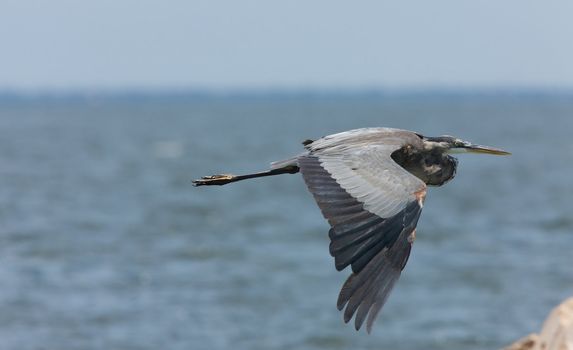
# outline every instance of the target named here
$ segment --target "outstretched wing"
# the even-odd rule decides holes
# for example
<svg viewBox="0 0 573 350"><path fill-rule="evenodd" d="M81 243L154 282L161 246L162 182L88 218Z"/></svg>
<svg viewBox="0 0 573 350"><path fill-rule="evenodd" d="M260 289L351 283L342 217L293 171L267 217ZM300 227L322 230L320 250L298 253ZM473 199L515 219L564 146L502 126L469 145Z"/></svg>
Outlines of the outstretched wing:
<svg viewBox="0 0 573 350"><path fill-rule="evenodd" d="M344 284L340 293L337 305L340 311L345 308L344 319L346 323L355 315L355 326L358 331L366 319L368 332L398 278L408 259L415 236L415 229L421 212L427 185L395 163L391 157L392 152L404 146L408 141L417 142L414 138L389 139L377 137L375 142L360 145L347 140L343 143L329 145L321 149L319 144L306 155L299 157L298 164L306 183L331 227L329 234L331 240L330 253L335 259L336 269L341 270L350 265L353 272Z"/></svg>

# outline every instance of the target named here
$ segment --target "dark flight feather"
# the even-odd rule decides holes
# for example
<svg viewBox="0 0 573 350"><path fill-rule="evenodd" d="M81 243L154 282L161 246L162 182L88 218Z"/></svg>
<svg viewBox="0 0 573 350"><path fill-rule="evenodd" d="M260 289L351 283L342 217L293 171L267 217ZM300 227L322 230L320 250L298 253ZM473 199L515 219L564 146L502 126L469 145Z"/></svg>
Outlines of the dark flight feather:
<svg viewBox="0 0 573 350"><path fill-rule="evenodd" d="M385 302L400 274L409 256L413 239L413 233L422 209L419 201L411 201L401 211L389 218L382 218L364 209L364 205L345 191L321 165L318 157L304 156L297 160L304 179L310 191L314 196L324 216L331 225L329 236L331 240L330 253L335 259L335 266L339 271L351 265L353 272L342 287L337 304L340 310L344 309L344 321L348 322L355 315L355 326L358 330L366 320L369 333L376 317Z"/></svg>

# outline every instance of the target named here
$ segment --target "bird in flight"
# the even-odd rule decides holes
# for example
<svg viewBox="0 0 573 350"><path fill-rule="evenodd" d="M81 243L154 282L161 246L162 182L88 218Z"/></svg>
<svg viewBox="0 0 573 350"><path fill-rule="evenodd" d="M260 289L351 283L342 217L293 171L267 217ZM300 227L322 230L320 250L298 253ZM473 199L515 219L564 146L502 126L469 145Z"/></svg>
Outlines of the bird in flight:
<svg viewBox="0 0 573 350"><path fill-rule="evenodd" d="M284 174L301 173L308 188L329 224L330 254L334 257L336 270L341 271L350 265L352 272L343 285L338 297L337 308L344 311L344 322L349 322L354 315L355 328L359 331L365 320L368 333L406 264L415 238L416 226L421 213L428 186L440 186L453 179L456 173L457 160L449 154L470 152L497 155L509 155L510 153L499 149L473 144L450 136L428 137L415 132L389 128L362 128L330 135L314 141L310 140L302 142L306 150L295 157L272 163L269 171L243 175L229 174L206 176L192 182L195 186L222 185L247 179Z"/></svg>

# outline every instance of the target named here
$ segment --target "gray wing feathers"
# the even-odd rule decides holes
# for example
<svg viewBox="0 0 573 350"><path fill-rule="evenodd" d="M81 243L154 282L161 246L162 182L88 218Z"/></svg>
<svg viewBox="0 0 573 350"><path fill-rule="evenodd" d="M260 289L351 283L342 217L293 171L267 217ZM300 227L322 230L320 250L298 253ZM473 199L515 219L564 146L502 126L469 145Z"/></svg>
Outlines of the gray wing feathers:
<svg viewBox="0 0 573 350"><path fill-rule="evenodd" d="M419 179L406 171L395 162L390 156L395 147L377 146L371 146L355 152L343 155L318 155L321 164L341 186L353 197L365 205L365 209L381 217L391 217L397 213L410 201L415 200L415 192L425 189L425 184Z"/></svg>
<svg viewBox="0 0 573 350"><path fill-rule="evenodd" d="M337 305L340 310L344 309L344 318L346 323L355 315L355 325L358 330L366 320L368 332L399 276L409 257L415 229L421 210L426 187L424 183L394 162L391 157L392 152L409 143L421 142L414 133L392 129L375 128L356 130L326 137L307 145L308 153L298 157L297 162L306 183L331 227L329 234L331 240L330 251L338 271L350 266L353 272L342 288Z"/></svg>
<svg viewBox="0 0 573 350"><path fill-rule="evenodd" d="M302 154L294 157L283 160L277 161L271 163L270 168L271 170L283 168L289 166L298 166L298 158L302 156L308 154L306 153Z"/></svg>
<svg viewBox="0 0 573 350"><path fill-rule="evenodd" d="M409 131L389 128L363 128L343 132L327 136L313 142L305 147L313 153L320 152L344 152L345 149L362 147L376 144L393 145L400 147L406 142L410 143L421 142L414 132Z"/></svg>
<svg viewBox="0 0 573 350"><path fill-rule="evenodd" d="M370 332L373 323L399 277L409 257L414 236L415 227L422 209L412 207L409 213L404 216L405 225L394 243L378 252L360 272L352 274L344 284L339 295L337 306L341 311L346 305L344 316L345 323L349 321L356 312L355 325L357 330L361 327L368 313L367 331Z"/></svg>
<svg viewBox="0 0 573 350"><path fill-rule="evenodd" d="M402 209L408 202L416 199L415 193L426 190L425 183L405 170L390 157L393 152L408 144L421 148L421 140L414 132L385 128L367 128L353 130L325 137L314 142L308 146L310 154L318 157L321 164L344 190L365 205L365 209L381 217L389 217L394 215Z"/></svg>
<svg viewBox="0 0 573 350"><path fill-rule="evenodd" d="M339 271L351 265L353 273L345 284L340 293L338 304L339 309L346 307L344 319L347 323L356 313L355 325L357 329L361 327L367 314L370 313L367 329L369 330L379 310L383 305L408 258L411 247L411 235L417 223L421 210L420 202L416 200L410 202L395 215L388 218L383 218L364 209L364 205L348 194L321 165L318 158L311 156L300 157L298 163L306 183L331 227L329 234L331 240L330 253L335 259L335 266Z"/></svg>

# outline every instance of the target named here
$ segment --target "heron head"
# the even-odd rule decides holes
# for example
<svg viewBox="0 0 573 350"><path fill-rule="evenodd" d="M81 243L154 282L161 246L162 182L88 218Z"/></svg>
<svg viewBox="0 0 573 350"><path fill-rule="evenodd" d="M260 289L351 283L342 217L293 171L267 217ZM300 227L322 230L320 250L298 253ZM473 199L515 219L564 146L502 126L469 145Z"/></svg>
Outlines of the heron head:
<svg viewBox="0 0 573 350"><path fill-rule="evenodd" d="M448 135L436 137L422 137L426 149L440 149L447 153L453 154L460 153L477 153L497 155L510 155L511 153L500 149L471 143Z"/></svg>

